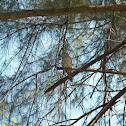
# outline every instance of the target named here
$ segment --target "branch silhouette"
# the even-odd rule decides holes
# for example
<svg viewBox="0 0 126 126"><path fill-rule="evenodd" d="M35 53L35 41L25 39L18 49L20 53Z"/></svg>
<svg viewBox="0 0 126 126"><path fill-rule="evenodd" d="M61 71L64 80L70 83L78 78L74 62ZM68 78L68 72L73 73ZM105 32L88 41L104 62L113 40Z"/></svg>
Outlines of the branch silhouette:
<svg viewBox="0 0 126 126"><path fill-rule="evenodd" d="M126 87L124 88L115 96L109 101L111 102L108 102L106 106L94 117L95 118L91 120L91 122L86 126L91 126L95 124L100 117L102 117L102 115L116 103L115 101L121 97L122 95L126 93Z"/></svg>
<svg viewBox="0 0 126 126"><path fill-rule="evenodd" d="M71 125L70 123L70 126L74 124L87 115L88 115L98 109L102 107L104 107L109 103L105 103L105 104L99 106L93 109L87 113L84 114L76 119L75 118L76 122L75 120ZM117 103L118 102L119 102L119 100L114 102L113 101L113 105Z"/></svg>

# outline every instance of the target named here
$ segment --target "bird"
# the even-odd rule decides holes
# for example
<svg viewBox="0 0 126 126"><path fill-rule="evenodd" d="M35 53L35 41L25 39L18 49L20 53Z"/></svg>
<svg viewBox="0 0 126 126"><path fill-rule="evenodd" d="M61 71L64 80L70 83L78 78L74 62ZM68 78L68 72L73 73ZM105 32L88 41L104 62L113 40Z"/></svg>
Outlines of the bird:
<svg viewBox="0 0 126 126"><path fill-rule="evenodd" d="M66 53L62 53L62 61L63 69L65 69L65 71L66 71L71 82L72 82L71 70L72 66L72 61L70 56Z"/></svg>

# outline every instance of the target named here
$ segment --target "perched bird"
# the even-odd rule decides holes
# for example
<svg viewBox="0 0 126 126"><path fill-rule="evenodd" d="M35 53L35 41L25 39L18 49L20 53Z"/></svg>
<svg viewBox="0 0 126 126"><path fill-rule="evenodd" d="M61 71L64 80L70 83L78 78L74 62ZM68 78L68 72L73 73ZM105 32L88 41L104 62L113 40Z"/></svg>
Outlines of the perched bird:
<svg viewBox="0 0 126 126"><path fill-rule="evenodd" d="M72 63L71 59L69 55L65 53L63 53L62 56L62 62L63 68L65 68L66 73L67 71L68 76L72 83L72 78L71 73Z"/></svg>

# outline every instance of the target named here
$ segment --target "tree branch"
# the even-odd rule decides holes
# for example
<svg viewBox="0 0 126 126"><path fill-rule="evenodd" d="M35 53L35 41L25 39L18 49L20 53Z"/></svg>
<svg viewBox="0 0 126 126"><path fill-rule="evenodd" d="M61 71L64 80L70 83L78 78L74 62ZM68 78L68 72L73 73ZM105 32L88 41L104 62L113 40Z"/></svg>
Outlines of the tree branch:
<svg viewBox="0 0 126 126"><path fill-rule="evenodd" d="M105 12L113 12L117 11L122 12L126 12L126 7L125 3L124 5L116 5L110 4L112 5L107 5L91 6L86 6L76 7L64 8L58 9L54 8L52 9L36 10L24 10L12 12L2 13L0 15L0 20L14 19L17 18L31 17L36 16L52 16L65 15L70 14L85 13L90 13Z"/></svg>
<svg viewBox="0 0 126 126"><path fill-rule="evenodd" d="M103 114L114 105L116 100L120 98L122 95L126 93L126 87L122 89L116 96L112 98L108 104L96 115L92 121L91 119L91 122L86 126L91 126L95 124L100 117L102 117Z"/></svg>
<svg viewBox="0 0 126 126"><path fill-rule="evenodd" d="M109 70L101 70L87 69L76 69L72 68L70 69L76 71L80 72L84 72L84 71L98 73L106 73L117 74L120 75L118 74L122 75L126 75L126 73L118 71L114 71L107 69ZM64 69L63 67L59 67L56 69L61 70L63 70ZM64 70L68 69L69 68L65 68L66 69Z"/></svg>
<svg viewBox="0 0 126 126"><path fill-rule="evenodd" d="M76 121L75 121L71 124L70 125L70 126L74 124L87 115L88 115L98 109L102 107L104 107L108 104L106 103L104 104L99 106L93 109L87 113L84 114L76 119ZM113 105L114 104L115 104L120 101L114 101Z"/></svg>

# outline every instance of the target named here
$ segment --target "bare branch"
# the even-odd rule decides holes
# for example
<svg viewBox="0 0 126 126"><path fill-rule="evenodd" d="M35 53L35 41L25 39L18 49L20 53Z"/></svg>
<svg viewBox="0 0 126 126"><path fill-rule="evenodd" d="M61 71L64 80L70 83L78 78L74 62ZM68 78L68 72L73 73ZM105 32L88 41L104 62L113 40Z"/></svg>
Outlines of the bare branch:
<svg viewBox="0 0 126 126"><path fill-rule="evenodd" d="M93 109L87 113L86 113L83 115L77 118L76 121L69 125L73 125L74 124L87 115L88 115L98 109L102 107L104 107L108 104L106 103ZM118 102L120 101L118 101L113 103L116 104ZM74 118L74 120L75 120L75 119Z"/></svg>
<svg viewBox="0 0 126 126"><path fill-rule="evenodd" d="M0 15L0 20L14 19L17 18L31 17L36 16L52 16L65 15L70 14L85 13L90 13L105 12L116 12L114 11L125 12L126 10L126 6L125 4L123 5L105 5L93 6L89 6L73 7L68 8L54 9L56 8L51 9L37 10L24 10L12 12L2 13Z"/></svg>
<svg viewBox="0 0 126 126"><path fill-rule="evenodd" d="M103 71L99 70L87 69L76 69L72 68L70 69L76 71L81 72L85 72L83 71L98 73L96 72L101 73L108 73L115 74L126 75L126 73L117 71L117 72L110 70L101 70ZM58 69L64 69L62 67L58 67ZM67 69L69 68L64 68Z"/></svg>
<svg viewBox="0 0 126 126"><path fill-rule="evenodd" d="M116 100L120 98L122 95L126 93L126 87L122 89L116 96L112 98L108 104L96 115L92 121L91 119L91 122L86 126L91 126L95 124L99 118L101 118L104 113L114 105Z"/></svg>

